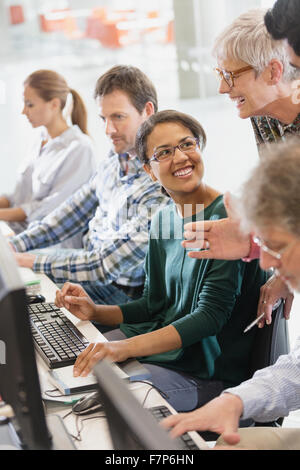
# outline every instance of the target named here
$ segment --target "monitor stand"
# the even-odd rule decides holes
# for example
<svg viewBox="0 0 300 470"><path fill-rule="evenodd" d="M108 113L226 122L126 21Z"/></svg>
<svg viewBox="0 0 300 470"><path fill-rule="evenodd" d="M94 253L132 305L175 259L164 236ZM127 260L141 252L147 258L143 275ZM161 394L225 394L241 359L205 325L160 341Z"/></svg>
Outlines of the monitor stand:
<svg viewBox="0 0 300 470"><path fill-rule="evenodd" d="M77 450L73 442L71 437L67 431L63 422L60 416L56 415L50 415L46 417L47 425L53 441L53 450ZM14 428L9 419L0 419L0 450L22 450L22 445L16 432Z"/></svg>
<svg viewBox="0 0 300 470"><path fill-rule="evenodd" d="M1 416L0 421L0 451L3 450L20 450L22 449L21 444L16 432L15 431L13 426L8 418L2 418Z"/></svg>

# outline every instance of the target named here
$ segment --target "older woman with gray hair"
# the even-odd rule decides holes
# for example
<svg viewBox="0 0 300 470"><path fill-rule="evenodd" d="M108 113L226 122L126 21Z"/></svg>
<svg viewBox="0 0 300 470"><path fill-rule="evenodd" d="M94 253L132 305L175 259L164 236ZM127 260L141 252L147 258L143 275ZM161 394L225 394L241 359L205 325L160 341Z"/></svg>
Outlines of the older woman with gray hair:
<svg viewBox="0 0 300 470"><path fill-rule="evenodd" d="M236 387L228 389L220 396L192 413L180 414L167 419L163 424L167 427L172 427L172 435L177 436L187 431L209 429L219 433L222 437L217 444L234 444L241 448L260 450L300 450L300 429L256 427L238 430L239 419L252 418L256 421L265 422L274 420L279 416L287 416L289 412L300 408L300 337L290 354L281 356L274 365L257 371L253 378ZM271 147L271 151L267 154L253 172L243 189L240 210L241 222L247 230L254 231L257 235L261 249L260 266L266 270L272 267L290 288L300 291L300 266L299 262L300 246L300 194L299 190L300 172L300 137L295 137L288 141Z"/></svg>
<svg viewBox="0 0 300 470"><path fill-rule="evenodd" d="M300 106L298 97L298 91L295 87L295 80L299 75L299 70L290 61L285 42L276 40L267 31L264 20L266 9L255 9L241 15L230 24L219 36L215 41L214 52L218 62L217 72L220 79L219 93L227 94L236 105L240 117L244 119L250 116L260 153L266 144L279 142L292 135L300 135ZM196 223L186 225L186 236L189 240L182 243L187 248L207 248L203 251L190 252L188 256L203 259L207 258L222 259L237 259L243 257L248 261L260 255L256 245L251 244L249 236L242 236L239 231L239 223L230 217L225 220L206 222L201 226ZM258 317L264 312L265 316L259 323L259 327L271 322L272 307L279 298L285 298L285 317L289 318L293 297L281 280L273 277L269 279L267 283L262 289L257 312ZM230 216L229 197L224 197L227 204L227 211Z"/></svg>
<svg viewBox="0 0 300 470"><path fill-rule="evenodd" d="M284 42L275 40L271 37L266 28L264 21L266 10L262 9L254 9L241 15L223 31L215 41L213 53L217 59L218 65L216 71L220 79L219 93L228 94L230 98L236 105L239 116L243 119L250 117L255 133L258 146L265 143L277 142L288 135L300 133L300 123L299 106L292 98L295 94L294 81L300 74L290 63Z"/></svg>

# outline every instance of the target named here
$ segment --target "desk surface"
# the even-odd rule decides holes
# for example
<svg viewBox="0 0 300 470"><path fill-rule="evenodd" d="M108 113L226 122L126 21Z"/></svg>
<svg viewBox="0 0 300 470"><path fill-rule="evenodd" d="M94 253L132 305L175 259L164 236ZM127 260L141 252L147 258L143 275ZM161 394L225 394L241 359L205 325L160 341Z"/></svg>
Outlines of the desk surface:
<svg viewBox="0 0 300 470"><path fill-rule="evenodd" d="M103 417L96 418L102 414L101 412L82 417L77 417L72 414L68 414L71 410L71 406L59 403L46 402L46 414L57 414L64 418L64 423L67 429L72 435L77 436L80 429L81 440L74 443L79 450L112 450L113 448L106 419ZM156 390L145 384L137 383L128 385L137 399L142 403L145 401L144 405L146 408L160 405L166 405L174 412L170 405L164 400ZM84 322L78 319L65 309L62 309L64 312L90 342L97 342L106 341L106 339L91 322L87 321ZM36 274L40 281L41 292L45 297L47 302L54 302L57 287L45 274ZM47 374L47 369L45 365L39 357L37 357L38 368L42 384ZM200 448L207 448L206 444L196 432L190 433ZM96 419L86 419L94 417Z"/></svg>

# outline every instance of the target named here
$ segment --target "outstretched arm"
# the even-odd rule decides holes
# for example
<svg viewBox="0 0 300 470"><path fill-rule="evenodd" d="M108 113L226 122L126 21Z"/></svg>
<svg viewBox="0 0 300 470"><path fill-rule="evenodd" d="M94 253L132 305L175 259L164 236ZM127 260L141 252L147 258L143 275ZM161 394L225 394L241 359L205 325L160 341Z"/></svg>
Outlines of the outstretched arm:
<svg viewBox="0 0 300 470"><path fill-rule="evenodd" d="M95 364L100 360L107 357L116 362L121 362L129 358L134 358L144 356L149 356L180 348L181 346L181 339L177 331L171 324L167 326L152 332L119 341L106 342L102 343L90 344L78 357L74 366L74 376L87 376Z"/></svg>
<svg viewBox="0 0 300 470"><path fill-rule="evenodd" d="M203 251L189 251L188 256L192 258L205 259L219 259L234 260L244 258L249 254L250 248L250 236L241 233L239 227L239 223L229 218L225 219L211 220L186 224L184 235L186 239L182 243L183 247L189 250L195 249L203 249Z"/></svg>
<svg viewBox="0 0 300 470"><path fill-rule="evenodd" d="M81 375L86 376L97 362L105 357L109 357L113 361L119 362L131 357L147 356L180 348L182 344L180 336L175 328L171 325L155 331L124 340L105 343L90 344L78 357L74 367L74 376ZM93 320L105 325L117 325L123 322L122 310L116 305L95 305L81 286L77 284L68 283L63 286L61 290L56 292L56 297L55 302L58 307L65 307L73 314L82 320Z"/></svg>

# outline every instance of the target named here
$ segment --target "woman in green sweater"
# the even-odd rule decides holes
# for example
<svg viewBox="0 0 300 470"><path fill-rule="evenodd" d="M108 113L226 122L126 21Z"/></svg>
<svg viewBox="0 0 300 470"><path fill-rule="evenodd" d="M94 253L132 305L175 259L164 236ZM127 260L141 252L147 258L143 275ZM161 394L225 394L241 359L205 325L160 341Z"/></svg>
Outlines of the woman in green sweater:
<svg viewBox="0 0 300 470"><path fill-rule="evenodd" d="M75 315L83 320L89 320L119 328L106 336L112 342L91 344L78 358L74 367L74 375L86 376L96 362L106 356L119 363L129 358L138 358L150 370L152 383L164 392L168 400L177 411L190 410L218 395L225 387L236 385L248 378L249 361L255 329L244 335L243 330L255 318L260 288L266 281L266 274L260 269L257 261L246 263L239 261L200 260L189 257L181 245L184 224L191 221L224 218L226 214L222 196L218 191L206 185L203 179L204 169L202 154L206 141L204 130L194 118L178 112L169 110L160 112L150 117L139 129L136 141L136 150L139 157L144 163L144 168L153 180L158 180L174 202L153 216L151 227L148 252L145 263L146 281L142 298L122 305L95 305L80 286L68 283L57 293L56 302L58 306L64 306Z"/></svg>

